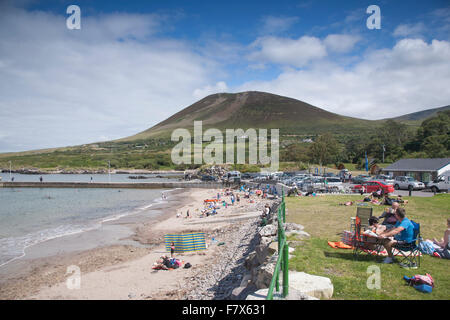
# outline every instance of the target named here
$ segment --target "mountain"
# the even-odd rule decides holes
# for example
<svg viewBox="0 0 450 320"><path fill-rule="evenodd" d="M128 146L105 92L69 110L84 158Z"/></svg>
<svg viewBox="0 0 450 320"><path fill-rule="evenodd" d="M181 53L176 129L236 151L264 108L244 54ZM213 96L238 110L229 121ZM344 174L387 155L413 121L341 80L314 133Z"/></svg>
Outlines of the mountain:
<svg viewBox="0 0 450 320"><path fill-rule="evenodd" d="M420 121L420 122L424 120L434 116L439 112L443 111L450 110L450 105L442 107L429 109L404 115L395 118L391 118L391 120L404 122L405 121ZM383 120L387 120L389 119L385 119Z"/></svg>
<svg viewBox="0 0 450 320"><path fill-rule="evenodd" d="M240 128L244 129L251 128L279 128L281 134L315 134L324 132L341 133L357 132L359 130L365 130L376 127L380 122L347 117L332 113L298 100L264 92L251 91L238 93L221 93L210 95L191 105L149 129L135 135L118 141L128 141L163 136L169 136L172 131L177 128L192 128L195 120L202 120L204 128L216 128L220 129L231 128Z"/></svg>
<svg viewBox="0 0 450 320"><path fill-rule="evenodd" d="M135 135L118 140L85 144L85 145L12 153L0 154L0 168L8 168L10 160L15 167L62 168L102 168L111 161L111 166L118 168L144 168L148 169L171 168L170 151L174 144L170 139L171 133L178 128L185 128L193 131L193 122L200 119L203 123L203 130L210 128L216 128L225 133L224 129L273 128L280 129L280 140L297 140L291 136L310 136L329 132L346 141L348 137L361 137L377 130L389 119L375 120L367 120L349 117L330 112L298 100L264 92L250 91L249 92L212 94L185 108L165 120L150 128ZM391 119L407 124L412 131L420 125L422 121L443 110L449 110L449 106L414 113Z"/></svg>

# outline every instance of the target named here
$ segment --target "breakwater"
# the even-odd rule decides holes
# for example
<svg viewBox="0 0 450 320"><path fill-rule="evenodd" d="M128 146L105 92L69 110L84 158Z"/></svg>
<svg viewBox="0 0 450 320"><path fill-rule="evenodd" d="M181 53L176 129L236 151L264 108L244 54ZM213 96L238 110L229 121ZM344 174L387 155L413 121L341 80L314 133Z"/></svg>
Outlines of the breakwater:
<svg viewBox="0 0 450 320"><path fill-rule="evenodd" d="M140 183L132 182L134 183L112 182L96 182L92 183L88 182L0 182L0 187L7 188L118 188L143 189L188 188L206 188L211 189L218 188L222 188L226 185L218 182L187 181L176 181L172 182L144 182Z"/></svg>

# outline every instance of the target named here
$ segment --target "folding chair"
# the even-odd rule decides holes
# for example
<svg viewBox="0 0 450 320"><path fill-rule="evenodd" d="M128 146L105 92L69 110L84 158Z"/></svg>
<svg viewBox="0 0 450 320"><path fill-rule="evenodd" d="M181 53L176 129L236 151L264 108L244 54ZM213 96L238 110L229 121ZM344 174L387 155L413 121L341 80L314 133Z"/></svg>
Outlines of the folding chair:
<svg viewBox="0 0 450 320"><path fill-rule="evenodd" d="M354 258L357 258L359 254L363 252L374 255L378 255L381 250L382 246L378 239L374 237L367 235L363 234L363 226L360 217L356 216L353 233L353 242L352 240Z"/></svg>
<svg viewBox="0 0 450 320"><path fill-rule="evenodd" d="M399 261L402 266L410 268L415 268L420 267L420 260L421 252L419 248L419 245L421 241L420 230L420 224L410 220L414 227L414 232L413 241L409 243L403 244L398 244L392 247L398 250L401 256Z"/></svg>
<svg viewBox="0 0 450 320"><path fill-rule="evenodd" d="M356 216L357 217L360 219L361 223L362 231L366 231L364 230L367 229L369 225L369 220L372 216L373 208L371 207L357 207L357 211Z"/></svg>

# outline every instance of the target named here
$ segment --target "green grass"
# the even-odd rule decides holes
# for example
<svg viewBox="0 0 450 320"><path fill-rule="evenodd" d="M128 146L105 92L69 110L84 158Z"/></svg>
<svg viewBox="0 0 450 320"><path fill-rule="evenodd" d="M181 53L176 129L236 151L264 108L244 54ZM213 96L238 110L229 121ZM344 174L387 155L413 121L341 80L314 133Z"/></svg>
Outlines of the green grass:
<svg viewBox="0 0 450 320"><path fill-rule="evenodd" d="M326 241L341 241L341 231L350 229L350 218L356 214L356 206L342 206L338 204L351 200L361 200L360 196L348 195L344 196L295 197L286 197L288 213L286 221L302 224L312 237L296 248L293 257L290 261L290 269L330 278L334 287L333 299L344 299L348 300L371 299L405 300L410 299L441 299L448 300L450 296L449 260L435 258L427 255L421 256L421 265L419 269L411 270L402 269L398 264L387 265L382 263L383 257L376 257L363 254L356 261L353 257L352 250L330 248ZM450 215L450 194L441 194L430 198L410 197L405 197L409 202L405 207L408 217L421 224L421 234L424 239L441 238L446 227L446 220ZM405 285L403 275L410 276L429 273L433 276L436 286L431 294L425 294ZM370 266L380 267L381 289L368 289L366 283L370 275L367 271ZM380 215L385 206L373 206L375 215Z"/></svg>

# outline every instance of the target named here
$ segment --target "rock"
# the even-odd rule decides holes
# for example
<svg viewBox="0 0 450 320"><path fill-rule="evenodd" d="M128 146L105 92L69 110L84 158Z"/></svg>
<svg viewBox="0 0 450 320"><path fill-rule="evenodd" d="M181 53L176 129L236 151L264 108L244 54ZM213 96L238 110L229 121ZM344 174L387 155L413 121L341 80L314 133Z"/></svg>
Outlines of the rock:
<svg viewBox="0 0 450 320"><path fill-rule="evenodd" d="M303 293L297 290L290 288L289 287L289 292L287 297L283 298L282 295L282 291L280 292L274 292L273 295L273 299L276 300L320 300L316 298ZM246 300L266 300L269 288L264 288L266 289L261 289L255 292L248 294Z"/></svg>
<svg viewBox="0 0 450 320"><path fill-rule="evenodd" d="M241 281L240 286L241 287L247 287L251 281L252 277L251 273L246 273Z"/></svg>
<svg viewBox="0 0 450 320"><path fill-rule="evenodd" d="M244 264L244 265L247 270L251 270L257 266L258 266L258 261L256 257L256 252L251 252L246 258Z"/></svg>
<svg viewBox="0 0 450 320"><path fill-rule="evenodd" d="M293 230L285 233L287 237L293 235L294 235L299 239L305 239L310 238L310 236L307 232L303 231Z"/></svg>
<svg viewBox="0 0 450 320"><path fill-rule="evenodd" d="M258 264L263 264L266 260L268 256L269 252L268 246L259 244L261 245L257 245L255 249L256 257Z"/></svg>
<svg viewBox="0 0 450 320"><path fill-rule="evenodd" d="M294 223L285 223L284 227L286 232L295 231L302 231L304 230L304 226Z"/></svg>
<svg viewBox="0 0 450 320"><path fill-rule="evenodd" d="M318 299L329 299L332 297L334 288L329 278L318 276L312 275L302 272L289 271L289 285L290 289L296 290L301 292L309 296L314 297Z"/></svg>
<svg viewBox="0 0 450 320"><path fill-rule="evenodd" d="M266 289L261 289L255 292L251 293L247 296L246 300L266 300L267 295L268 291L268 288L264 288ZM274 299L279 297L279 295L278 294L274 294Z"/></svg>
<svg viewBox="0 0 450 320"><path fill-rule="evenodd" d="M267 237L263 236L265 237L261 237L260 242L261 246L262 245L268 246L272 241L272 237Z"/></svg>
<svg viewBox="0 0 450 320"><path fill-rule="evenodd" d="M278 229L276 225L271 224L264 226L259 232L259 233L261 237L269 237L273 236L277 234L277 229Z"/></svg>
<svg viewBox="0 0 450 320"><path fill-rule="evenodd" d="M274 260L273 257L278 257L275 254L270 260L270 261L266 263L259 266L256 270L253 282L258 289L267 288L270 286L270 283L272 279L272 276L274 272L276 262L276 258Z"/></svg>
<svg viewBox="0 0 450 320"><path fill-rule="evenodd" d="M278 242L272 242L269 246L268 248L269 254L273 254L278 252Z"/></svg>

